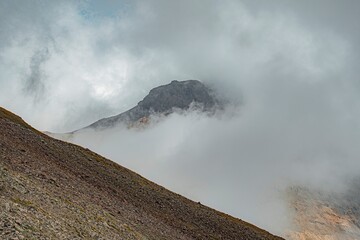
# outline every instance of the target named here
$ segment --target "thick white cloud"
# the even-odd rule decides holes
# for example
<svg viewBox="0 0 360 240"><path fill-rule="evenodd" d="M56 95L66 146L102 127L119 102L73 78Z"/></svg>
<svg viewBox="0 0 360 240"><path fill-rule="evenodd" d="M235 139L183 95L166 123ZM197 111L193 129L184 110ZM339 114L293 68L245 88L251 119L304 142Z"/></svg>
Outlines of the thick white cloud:
<svg viewBox="0 0 360 240"><path fill-rule="evenodd" d="M360 153L357 147L359 139L359 111L349 113L347 106L354 99L344 97L350 90L330 81L310 83L285 81L282 85L284 92L276 90L274 86L269 86L274 82L264 82L253 92L257 98L249 100L238 109L227 109L225 114L213 118L194 112L186 115L176 114L144 130L128 129L122 126L104 131L96 131L88 130L77 133L69 140L94 150L158 183L193 199L244 219L279 234L290 228L291 217L287 211L287 204L284 195L286 188L290 186L305 186L326 191L341 191L349 179L356 177L360 169L360 165L357 160ZM261 87L267 87L265 93Z"/></svg>

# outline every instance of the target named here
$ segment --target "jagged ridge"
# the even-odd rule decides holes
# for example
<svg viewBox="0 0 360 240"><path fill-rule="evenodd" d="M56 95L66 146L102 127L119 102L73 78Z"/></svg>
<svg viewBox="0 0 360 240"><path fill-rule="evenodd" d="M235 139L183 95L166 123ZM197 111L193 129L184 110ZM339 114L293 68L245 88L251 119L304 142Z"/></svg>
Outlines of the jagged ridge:
<svg viewBox="0 0 360 240"><path fill-rule="evenodd" d="M224 104L215 95L213 91L198 80L179 81L175 80L171 82L171 83L157 87L151 90L147 96L134 107L128 111L112 117L102 119L88 126L87 128L103 128L112 127L121 122L123 123L130 124L135 122L141 119L149 117L152 114L162 114L167 115L173 112L174 109L187 110L192 104L196 104L202 111L209 112Z"/></svg>

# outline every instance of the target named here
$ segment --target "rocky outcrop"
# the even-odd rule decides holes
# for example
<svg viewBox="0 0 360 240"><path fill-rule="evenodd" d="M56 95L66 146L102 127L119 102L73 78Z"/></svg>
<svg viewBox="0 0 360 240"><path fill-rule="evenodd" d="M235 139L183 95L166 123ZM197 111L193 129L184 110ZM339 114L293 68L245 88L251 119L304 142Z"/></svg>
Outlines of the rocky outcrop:
<svg viewBox="0 0 360 240"><path fill-rule="evenodd" d="M349 240L360 239L359 212L359 201L357 200L359 195L354 196L352 193L328 193L321 191L313 190L303 187L293 187L288 189L287 194L289 202L289 206L292 211L293 221L293 228L289 232L287 238L293 240Z"/></svg>
<svg viewBox="0 0 360 240"><path fill-rule="evenodd" d="M168 84L157 87L151 90L148 95L133 108L121 114L111 117L102 119L88 126L87 128L105 128L112 127L119 123L123 123L130 125L142 120L147 121L150 115L154 114L169 115L177 109L182 110L186 110L192 107L202 111L210 113L218 108L223 107L223 102L218 99L213 91L198 80L177 81L175 80Z"/></svg>

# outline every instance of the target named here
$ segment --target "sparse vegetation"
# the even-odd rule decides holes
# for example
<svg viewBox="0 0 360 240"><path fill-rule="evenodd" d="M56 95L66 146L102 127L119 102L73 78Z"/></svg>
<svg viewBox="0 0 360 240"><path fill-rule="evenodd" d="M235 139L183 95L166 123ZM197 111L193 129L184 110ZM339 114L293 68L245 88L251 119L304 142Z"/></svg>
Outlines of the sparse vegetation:
<svg viewBox="0 0 360 240"><path fill-rule="evenodd" d="M21 205L27 207L33 207L33 203L31 201L23 199L17 198L12 199L13 202Z"/></svg>

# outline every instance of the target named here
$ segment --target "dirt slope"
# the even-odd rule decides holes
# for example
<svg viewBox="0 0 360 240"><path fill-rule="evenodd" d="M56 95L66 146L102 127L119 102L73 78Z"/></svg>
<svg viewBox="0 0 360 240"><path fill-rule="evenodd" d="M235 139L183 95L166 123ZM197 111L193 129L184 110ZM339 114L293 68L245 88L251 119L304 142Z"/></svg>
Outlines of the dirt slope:
<svg viewBox="0 0 360 240"><path fill-rule="evenodd" d="M360 239L359 217L358 212L359 210L358 191L356 196L349 196L341 194L337 195L334 193L327 193L310 189L305 187L293 187L288 189L287 193L289 199L290 207L293 211L294 220L293 221L294 228L289 233L287 237L288 239L297 240L353 240Z"/></svg>
<svg viewBox="0 0 360 240"><path fill-rule="evenodd" d="M189 200L181 196L171 192L145 179L133 172L84 148L57 140L51 138L33 129L20 118L1 108L0 109L0 239L253 239L282 239L252 225Z"/></svg>

